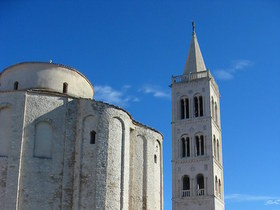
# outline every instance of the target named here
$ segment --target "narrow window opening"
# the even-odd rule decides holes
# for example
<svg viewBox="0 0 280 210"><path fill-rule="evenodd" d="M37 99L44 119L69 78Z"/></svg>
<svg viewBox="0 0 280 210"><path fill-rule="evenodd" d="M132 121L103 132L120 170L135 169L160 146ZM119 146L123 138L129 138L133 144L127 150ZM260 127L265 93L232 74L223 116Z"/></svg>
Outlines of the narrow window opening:
<svg viewBox="0 0 280 210"><path fill-rule="evenodd" d="M215 191L217 195L218 187L218 180L216 175L215 178Z"/></svg>
<svg viewBox="0 0 280 210"><path fill-rule="evenodd" d="M68 83L64 82L63 85L63 93L67 93L68 91Z"/></svg>
<svg viewBox="0 0 280 210"><path fill-rule="evenodd" d="M200 154L200 150L199 137L197 136L195 137L196 141L196 155L199 156Z"/></svg>
<svg viewBox="0 0 280 210"><path fill-rule="evenodd" d="M219 161L220 156L219 152L220 148L218 147L220 147L218 139L217 140L217 158Z"/></svg>
<svg viewBox="0 0 280 210"><path fill-rule="evenodd" d="M202 174L198 174L200 175L197 175L197 195L199 196L203 196L204 194L204 176Z"/></svg>
<svg viewBox="0 0 280 210"><path fill-rule="evenodd" d="M216 157L216 143L215 134L214 136L213 139L214 137L213 143L214 153L214 157Z"/></svg>
<svg viewBox="0 0 280 210"><path fill-rule="evenodd" d="M217 103L215 101L215 120L217 123Z"/></svg>
<svg viewBox="0 0 280 210"><path fill-rule="evenodd" d="M96 132L95 131L91 131L90 134L90 144L95 144L96 138Z"/></svg>
<svg viewBox="0 0 280 210"><path fill-rule="evenodd" d="M211 107L212 113L212 117L214 117L214 101L212 96L211 103Z"/></svg>
<svg viewBox="0 0 280 210"><path fill-rule="evenodd" d="M186 146L185 148L186 144L185 146L186 143L184 138L181 139L182 151L182 157L184 158L186 155Z"/></svg>
<svg viewBox="0 0 280 210"><path fill-rule="evenodd" d="M200 112L200 116L203 116L203 100L202 96L199 96L199 102Z"/></svg>
<svg viewBox="0 0 280 210"><path fill-rule="evenodd" d="M157 157L158 156L154 155L154 163L157 163Z"/></svg>
<svg viewBox="0 0 280 210"><path fill-rule="evenodd" d="M202 135L200 136L200 140L201 146L200 144L201 150L201 155L204 155L204 136Z"/></svg>
<svg viewBox="0 0 280 210"><path fill-rule="evenodd" d="M194 113L195 117L198 117L198 98L196 97L194 97Z"/></svg>
<svg viewBox="0 0 280 210"><path fill-rule="evenodd" d="M184 101L182 98L181 103L181 119L184 119L185 117L185 111L184 113L185 110L184 105Z"/></svg>
<svg viewBox="0 0 280 210"><path fill-rule="evenodd" d="M18 90L18 84L19 84L17 80L15 83L14 81L14 90Z"/></svg>
<svg viewBox="0 0 280 210"><path fill-rule="evenodd" d="M185 99L186 109L186 117L188 120L189 116L189 99L187 99L189 98Z"/></svg>
<svg viewBox="0 0 280 210"><path fill-rule="evenodd" d="M183 186L182 186L183 188L182 193L182 197L189 197L190 195L190 181L189 176L185 175L183 178Z"/></svg>
<svg viewBox="0 0 280 210"><path fill-rule="evenodd" d="M187 157L190 157L190 141L188 136L186 139L187 149L186 153L187 151Z"/></svg>

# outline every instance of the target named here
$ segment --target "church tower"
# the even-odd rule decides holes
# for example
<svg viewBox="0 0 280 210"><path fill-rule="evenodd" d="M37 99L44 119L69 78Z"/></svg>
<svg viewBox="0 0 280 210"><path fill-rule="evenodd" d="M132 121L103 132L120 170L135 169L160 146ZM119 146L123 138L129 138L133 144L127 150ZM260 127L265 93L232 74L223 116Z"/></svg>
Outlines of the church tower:
<svg viewBox="0 0 280 210"><path fill-rule="evenodd" d="M189 50L183 74L179 76L172 76L172 82L171 86L172 96L172 184L172 198L173 210L224 210L224 184L223 175L222 152L221 126L220 119L220 96L218 87L210 71L206 69L196 36L194 24L193 22L193 31Z"/></svg>

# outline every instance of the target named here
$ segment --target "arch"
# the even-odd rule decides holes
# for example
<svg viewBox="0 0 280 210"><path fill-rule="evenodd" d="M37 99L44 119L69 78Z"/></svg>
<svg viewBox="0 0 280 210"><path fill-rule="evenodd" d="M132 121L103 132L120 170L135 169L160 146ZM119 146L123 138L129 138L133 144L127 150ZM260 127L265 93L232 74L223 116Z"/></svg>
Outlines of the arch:
<svg viewBox="0 0 280 210"><path fill-rule="evenodd" d="M196 176L197 192L197 196L202 196L204 195L204 191L205 187L204 178L203 174L199 174Z"/></svg>
<svg viewBox="0 0 280 210"><path fill-rule="evenodd" d="M181 149L181 156L182 158L189 157L190 157L190 139L188 135L183 135L181 138L180 151Z"/></svg>
<svg viewBox="0 0 280 210"><path fill-rule="evenodd" d="M0 108L0 147L0 156L4 157L8 156L10 143L10 139L12 118L12 111L10 107L9 106L5 106ZM6 123L1 123L4 122Z"/></svg>
<svg viewBox="0 0 280 210"><path fill-rule="evenodd" d="M35 126L35 138L34 153L34 157L43 158L52 158L52 150L53 132L53 127L51 123L47 121L40 121L42 122L38 122Z"/></svg>
<svg viewBox="0 0 280 210"><path fill-rule="evenodd" d="M184 175L182 178L182 197L189 197L190 195L190 179L188 175Z"/></svg>

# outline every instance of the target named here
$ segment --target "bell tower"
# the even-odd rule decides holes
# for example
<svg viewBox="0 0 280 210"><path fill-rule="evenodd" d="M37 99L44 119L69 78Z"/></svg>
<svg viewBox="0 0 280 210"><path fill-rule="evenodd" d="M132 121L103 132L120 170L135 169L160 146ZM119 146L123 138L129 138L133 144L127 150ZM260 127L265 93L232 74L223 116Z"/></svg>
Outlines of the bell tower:
<svg viewBox="0 0 280 210"><path fill-rule="evenodd" d="M206 69L196 36L194 22L192 23L193 29L192 36L187 58L183 74L179 76L172 76L171 90L172 92L172 189L172 200L173 210L224 210L224 184L223 175L222 152L221 126L220 119L220 96L218 86L215 81L209 70Z"/></svg>

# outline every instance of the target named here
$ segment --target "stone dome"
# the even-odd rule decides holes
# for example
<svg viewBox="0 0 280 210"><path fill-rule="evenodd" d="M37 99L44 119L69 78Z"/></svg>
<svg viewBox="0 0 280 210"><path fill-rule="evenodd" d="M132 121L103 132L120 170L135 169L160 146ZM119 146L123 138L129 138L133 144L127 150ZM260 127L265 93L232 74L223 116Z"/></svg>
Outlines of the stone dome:
<svg viewBox="0 0 280 210"><path fill-rule="evenodd" d="M86 98L93 98L94 92L93 86L85 76L76 70L70 67L65 66L60 64L56 64L43 62L25 62L10 66L3 70L0 76L0 91L25 90L44 90L52 92L60 93L75 97Z"/></svg>

